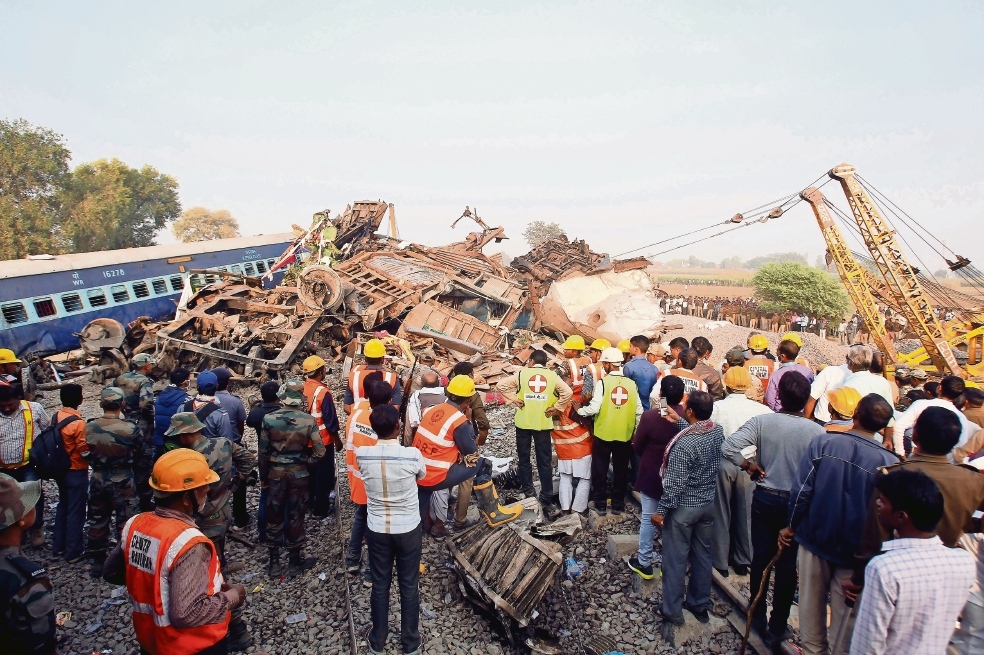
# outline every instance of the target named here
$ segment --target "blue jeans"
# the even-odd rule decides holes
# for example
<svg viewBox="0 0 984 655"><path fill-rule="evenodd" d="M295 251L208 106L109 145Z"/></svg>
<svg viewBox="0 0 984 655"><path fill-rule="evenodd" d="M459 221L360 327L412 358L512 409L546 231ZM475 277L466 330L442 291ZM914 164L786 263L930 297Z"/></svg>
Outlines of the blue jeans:
<svg viewBox="0 0 984 655"><path fill-rule="evenodd" d="M714 504L710 503L698 508L680 507L670 510L665 518L663 533L663 560L662 564L663 590L662 613L667 619L676 624L681 624L685 621L682 612L686 588L687 607L692 610L708 610L711 605L710 595L712 578L711 544ZM690 566L689 585L686 580L688 562Z"/></svg>
<svg viewBox="0 0 984 655"><path fill-rule="evenodd" d="M89 480L88 469L73 469L68 471L63 479L58 481L59 497L55 520L52 548L54 552L64 552L66 561L80 555L84 550L84 542L83 533L86 520L86 510Z"/></svg>
<svg viewBox="0 0 984 655"><path fill-rule="evenodd" d="M644 566L653 564L653 544L656 528L650 520L653 513L655 513L658 505L659 499L650 497L645 494L641 494L642 505L638 552L637 556L640 564Z"/></svg>
<svg viewBox="0 0 984 655"><path fill-rule="evenodd" d="M365 536L367 525L367 505L361 504L355 504L351 535L348 547L345 554L346 564L357 564L361 559L362 546Z"/></svg>

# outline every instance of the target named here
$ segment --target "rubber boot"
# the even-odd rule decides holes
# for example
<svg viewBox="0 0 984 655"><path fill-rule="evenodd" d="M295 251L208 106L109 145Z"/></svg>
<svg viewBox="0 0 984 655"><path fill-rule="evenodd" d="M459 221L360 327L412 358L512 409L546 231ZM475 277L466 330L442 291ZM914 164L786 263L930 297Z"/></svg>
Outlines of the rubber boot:
<svg viewBox="0 0 984 655"><path fill-rule="evenodd" d="M317 557L312 556L306 557L302 557L300 548L289 550L289 558L288 577L292 577L312 568L317 564Z"/></svg>
<svg viewBox="0 0 984 655"><path fill-rule="evenodd" d="M242 618L242 606L233 611L227 635L227 648L229 652L239 652L244 651L252 645L253 641L247 625L245 623Z"/></svg>
<svg viewBox="0 0 984 655"><path fill-rule="evenodd" d="M269 547L268 550L269 554L268 575L271 579L276 579L280 578L281 574L280 551L279 547Z"/></svg>
<svg viewBox="0 0 984 655"><path fill-rule="evenodd" d="M483 484L476 483L473 488L473 492L476 496L481 513L490 527L496 527L514 520L522 514L523 506L518 503L505 507L499 503L499 498L494 484L491 480Z"/></svg>

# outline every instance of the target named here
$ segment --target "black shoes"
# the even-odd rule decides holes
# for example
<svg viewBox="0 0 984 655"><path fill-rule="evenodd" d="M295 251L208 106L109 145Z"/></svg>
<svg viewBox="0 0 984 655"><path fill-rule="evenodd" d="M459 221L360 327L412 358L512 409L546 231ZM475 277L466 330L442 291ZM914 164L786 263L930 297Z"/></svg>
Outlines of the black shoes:
<svg viewBox="0 0 984 655"><path fill-rule="evenodd" d="M629 568L636 573L642 578L646 580L652 580L655 576L653 565L641 565L638 559L637 555L632 555L629 560L628 563Z"/></svg>

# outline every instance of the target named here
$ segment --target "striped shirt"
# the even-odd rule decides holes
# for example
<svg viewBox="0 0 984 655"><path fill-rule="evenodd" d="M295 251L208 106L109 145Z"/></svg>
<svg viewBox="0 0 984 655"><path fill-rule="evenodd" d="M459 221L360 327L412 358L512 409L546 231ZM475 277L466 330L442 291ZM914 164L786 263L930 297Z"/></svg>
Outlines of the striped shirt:
<svg viewBox="0 0 984 655"><path fill-rule="evenodd" d="M14 413L9 416L0 412L0 466L8 466L20 464L23 460L23 454L25 442L25 426L23 412L23 405L19 403ZM34 422L34 439L50 424L50 416L39 403L29 402Z"/></svg>
<svg viewBox="0 0 984 655"><path fill-rule="evenodd" d="M390 534L403 534L413 530L420 524L420 516L417 481L426 475L426 467L421 453L417 448L401 446L395 439L377 441L376 445L359 447L355 452L366 491L368 516L367 525L372 532Z"/></svg>
<svg viewBox="0 0 984 655"><path fill-rule="evenodd" d="M970 554L958 548L948 549L937 536L926 539L907 538L885 541L882 547L885 553L872 559L865 572L865 583L850 649L851 654L866 655L880 655L884 653L915 655L936 655L945 652L957 618L964 606L976 573L974 561Z"/></svg>

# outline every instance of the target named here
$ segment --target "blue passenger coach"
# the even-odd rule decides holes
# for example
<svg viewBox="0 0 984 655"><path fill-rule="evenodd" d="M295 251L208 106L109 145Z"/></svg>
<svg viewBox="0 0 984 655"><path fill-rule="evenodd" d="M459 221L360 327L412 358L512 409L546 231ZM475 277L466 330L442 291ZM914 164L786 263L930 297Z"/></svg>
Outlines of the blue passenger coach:
<svg viewBox="0 0 984 655"><path fill-rule="evenodd" d="M179 243L128 249L52 256L44 255L0 262L0 348L10 348L21 357L30 354L44 355L78 348L79 340L73 336L94 318L113 318L125 326L139 316L149 316L156 321L173 317L188 271L195 269L212 269L259 276L265 274L294 239L293 232L270 235L243 237L191 243ZM269 287L279 284L283 274L282 270L264 284ZM206 278L198 282L215 281L215 276L198 276Z"/></svg>

